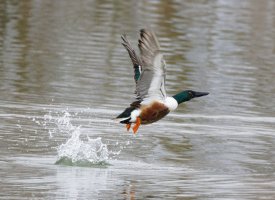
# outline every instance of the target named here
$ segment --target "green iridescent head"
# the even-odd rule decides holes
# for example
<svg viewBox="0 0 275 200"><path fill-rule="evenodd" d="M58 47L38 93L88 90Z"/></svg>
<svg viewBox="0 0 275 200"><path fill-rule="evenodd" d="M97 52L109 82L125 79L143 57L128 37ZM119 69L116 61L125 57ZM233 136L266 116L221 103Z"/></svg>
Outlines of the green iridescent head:
<svg viewBox="0 0 275 200"><path fill-rule="evenodd" d="M183 91L173 96L173 97L177 102L179 104L183 102L188 101L194 98L200 97L210 94L207 92L198 92L190 90L187 90Z"/></svg>

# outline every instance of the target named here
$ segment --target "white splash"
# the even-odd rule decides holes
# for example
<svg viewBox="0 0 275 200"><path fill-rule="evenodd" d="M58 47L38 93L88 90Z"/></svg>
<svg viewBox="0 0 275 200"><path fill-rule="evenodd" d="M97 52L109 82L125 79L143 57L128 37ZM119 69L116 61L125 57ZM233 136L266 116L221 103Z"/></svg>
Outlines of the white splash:
<svg viewBox="0 0 275 200"><path fill-rule="evenodd" d="M54 134L62 134L67 133L70 137L66 142L60 145L57 149L57 159L56 164L74 165L83 166L106 165L108 160L109 153L108 150L107 145L102 142L100 137L93 139L88 136L87 133L84 134L80 126L78 127L74 126L71 122L71 114L66 111L64 111L62 115L57 117L53 117L51 113L44 116L44 120L55 124L57 128L49 129L50 138L54 136Z"/></svg>
<svg viewBox="0 0 275 200"><path fill-rule="evenodd" d="M66 161L71 160L72 164L86 164L84 163L89 164L89 163L93 164L97 164L105 162L108 160L108 150L106 144L103 144L100 137L96 138L97 139L92 139L87 136L86 140L81 140L80 137L81 133L80 130L82 130L78 127L72 132L72 136L68 139L66 143L59 146L58 149L58 162L65 159L68 160Z"/></svg>

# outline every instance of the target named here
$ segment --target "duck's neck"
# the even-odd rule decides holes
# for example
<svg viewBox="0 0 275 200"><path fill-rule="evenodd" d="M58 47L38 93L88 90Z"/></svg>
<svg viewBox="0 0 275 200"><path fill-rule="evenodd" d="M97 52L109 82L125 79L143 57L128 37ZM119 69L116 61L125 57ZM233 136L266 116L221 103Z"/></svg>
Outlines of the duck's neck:
<svg viewBox="0 0 275 200"><path fill-rule="evenodd" d="M190 95L188 91L183 91L179 93L173 96L173 97L177 102L179 104L183 102L188 101L191 99Z"/></svg>

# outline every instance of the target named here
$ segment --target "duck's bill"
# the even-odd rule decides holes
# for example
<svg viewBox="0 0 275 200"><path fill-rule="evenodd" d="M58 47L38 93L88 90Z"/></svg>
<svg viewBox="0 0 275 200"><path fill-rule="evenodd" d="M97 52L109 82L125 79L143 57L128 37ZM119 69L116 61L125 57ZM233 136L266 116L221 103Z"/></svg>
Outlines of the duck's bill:
<svg viewBox="0 0 275 200"><path fill-rule="evenodd" d="M209 94L208 92L194 92L194 97L200 97L205 96Z"/></svg>

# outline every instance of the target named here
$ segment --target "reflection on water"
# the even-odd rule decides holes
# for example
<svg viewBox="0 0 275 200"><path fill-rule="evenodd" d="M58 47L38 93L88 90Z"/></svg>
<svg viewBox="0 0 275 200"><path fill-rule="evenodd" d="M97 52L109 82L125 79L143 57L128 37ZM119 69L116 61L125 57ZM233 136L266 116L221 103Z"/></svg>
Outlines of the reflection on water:
<svg viewBox="0 0 275 200"><path fill-rule="evenodd" d="M18 1L6 1L0 2L0 101L1 131L0 138L1 192L3 198L22 199L38 198L59 199L144 199L148 198L165 199L275 199L274 184L275 162L274 149L275 110L273 100L275 96L275 50L274 46L275 24L275 4L273 0L257 1L228 1L224 0L210 1L98 1L94 0L68 1L36 1L32 0ZM209 91L210 95L205 98L186 103L168 117L155 124L141 127L138 136L126 133L124 128L111 120L132 101L134 88L131 66L127 53L121 44L120 34L127 33L133 44L137 44L138 30L144 27L152 27L159 37L168 67L167 84L168 93L172 95L181 89L196 89L200 91ZM54 128L53 124L47 124L44 115L58 117L65 110L72 115L72 123L92 139L102 137L102 143L107 145L109 155L107 168L89 168L54 165L57 155L57 148L66 143L70 137L67 133Z"/></svg>

